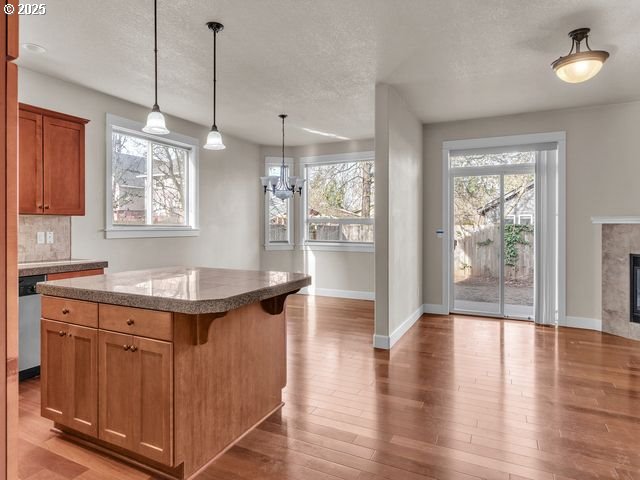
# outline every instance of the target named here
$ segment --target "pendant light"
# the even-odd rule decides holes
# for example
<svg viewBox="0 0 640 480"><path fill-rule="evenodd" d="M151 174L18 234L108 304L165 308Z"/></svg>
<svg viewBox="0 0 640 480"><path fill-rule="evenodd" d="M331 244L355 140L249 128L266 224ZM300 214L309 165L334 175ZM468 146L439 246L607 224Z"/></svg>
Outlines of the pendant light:
<svg viewBox="0 0 640 480"><path fill-rule="evenodd" d="M598 73L609 56L608 52L600 50L591 50L588 41L590 28L579 28L568 33L572 40L572 44L570 52L565 56L559 58L552 63L552 67L560 79L569 83L580 83L588 80L594 77ZM584 39L587 50L581 52L581 43Z"/></svg>
<svg viewBox="0 0 640 480"><path fill-rule="evenodd" d="M164 116L160 110L158 103L158 65L157 58L158 54L157 43L157 0L154 0L154 52L155 74L155 101L151 111L148 115L146 124L142 131L147 133L159 135L165 135L170 133L166 126L165 120Z"/></svg>
<svg viewBox="0 0 640 480"><path fill-rule="evenodd" d="M216 42L217 34L225 28L221 23L215 22L208 22L207 27L213 31L213 123L210 131L207 137L206 143L203 148L211 150L222 150L226 148L224 144L220 133L216 124L216 84L217 80L216 73Z"/></svg>
<svg viewBox="0 0 640 480"><path fill-rule="evenodd" d="M282 163L280 167L280 174L275 176L266 176L260 177L263 188L265 194L269 191L279 199L284 200L291 198L296 191L300 196L305 180L299 177L288 175L288 167L285 162L285 131L284 127L286 114L280 114L279 117L282 121Z"/></svg>

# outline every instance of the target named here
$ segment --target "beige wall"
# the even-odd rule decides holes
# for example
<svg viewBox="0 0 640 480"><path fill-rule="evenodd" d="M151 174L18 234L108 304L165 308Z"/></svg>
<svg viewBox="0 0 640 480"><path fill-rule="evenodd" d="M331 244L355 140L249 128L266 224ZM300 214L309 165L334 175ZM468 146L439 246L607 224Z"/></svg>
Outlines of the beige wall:
<svg viewBox="0 0 640 480"><path fill-rule="evenodd" d="M261 268L268 270L284 270L305 272L312 275L314 287L318 289L333 290L340 290L368 294L372 295L374 291L374 253L365 252L305 251L298 249L287 251L264 250L264 217L260 220L262 254L261 261ZM369 151L373 151L374 147L372 138L367 140L356 140L286 148L285 155L296 160L303 157ZM300 244L300 221L301 217L299 196L294 200L294 236L296 244ZM261 148L260 156L263 163L266 156L281 157L281 147L273 146L266 146ZM262 164L259 175L263 175L264 168ZM261 209L264 211L264 202Z"/></svg>
<svg viewBox="0 0 640 480"><path fill-rule="evenodd" d="M72 218L72 256L79 258L108 259L112 271L158 266L176 265L211 266L258 269L260 265L259 226L261 194L256 176L259 160L259 146L225 135L224 139L227 149L221 152L199 151L200 173L199 197L201 233L199 237L134 239L105 239L103 231L105 227L105 114L110 113L133 120L144 121L149 109L110 96L22 68L20 72L19 101L90 119L86 132L86 216ZM171 130L204 141L208 128L168 116L167 123Z"/></svg>
<svg viewBox="0 0 640 480"><path fill-rule="evenodd" d="M376 310L375 314L376 336L392 336L396 330L415 316L416 311L420 312L423 304L423 273L422 269L423 247L423 225L423 128L420 122L394 88L386 85L376 85L376 205L378 218L376 224Z"/></svg>
<svg viewBox="0 0 640 480"><path fill-rule="evenodd" d="M591 216L606 215L638 215L640 211L637 182L640 177L640 160L637 152L638 128L640 121L640 102L631 103L576 109L569 109L428 125L424 125L424 156L425 160L424 179L424 303L443 304L442 279L443 264L441 239L436 238L435 230L442 227L442 141L451 140L558 131L566 131L566 162L567 316L601 319L601 226L591 224Z"/></svg>

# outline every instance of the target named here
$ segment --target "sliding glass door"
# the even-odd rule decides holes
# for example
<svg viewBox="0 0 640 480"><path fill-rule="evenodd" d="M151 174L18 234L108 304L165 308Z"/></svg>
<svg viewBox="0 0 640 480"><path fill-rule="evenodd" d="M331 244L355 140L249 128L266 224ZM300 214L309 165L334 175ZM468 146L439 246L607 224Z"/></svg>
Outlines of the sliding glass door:
<svg viewBox="0 0 640 480"><path fill-rule="evenodd" d="M453 157L450 172L451 252L450 299L450 311L454 312L532 320L534 316L535 266L536 185L535 164L537 152L509 152L488 154L468 153L457 158Z"/></svg>
<svg viewBox="0 0 640 480"><path fill-rule="evenodd" d="M452 273L453 289L453 310L497 315L501 315L501 249L500 228L501 206L499 201L501 194L501 175L474 175L453 177L453 269ZM495 210L486 215L481 212L495 199L498 199Z"/></svg>

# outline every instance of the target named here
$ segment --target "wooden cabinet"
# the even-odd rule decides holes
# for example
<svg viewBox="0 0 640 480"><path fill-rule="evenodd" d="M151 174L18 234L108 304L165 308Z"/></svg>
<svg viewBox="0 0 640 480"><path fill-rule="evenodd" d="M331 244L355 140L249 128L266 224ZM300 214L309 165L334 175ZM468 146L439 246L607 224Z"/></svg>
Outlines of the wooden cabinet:
<svg viewBox="0 0 640 480"><path fill-rule="evenodd" d="M20 180L19 197L19 213L24 214L36 214L43 213L43 190L42 131L42 115L29 111L19 110L19 176Z"/></svg>
<svg viewBox="0 0 640 480"><path fill-rule="evenodd" d="M129 450L134 450L133 432L136 421L134 414L135 407L134 388L133 354L131 348L133 341L132 336L100 331L99 336L99 369L100 373L99 386L99 439Z"/></svg>
<svg viewBox="0 0 640 480"><path fill-rule="evenodd" d="M134 354L134 396L136 408L134 413L136 421L134 425L134 451L150 459L166 465L173 465L173 364L172 343L140 337L134 337L132 350Z"/></svg>
<svg viewBox="0 0 640 480"><path fill-rule="evenodd" d="M89 276L100 275L104 274L104 268L98 268L100 269L95 269L75 271L70 272L52 273L47 275L47 280L58 280L65 279L82 277Z"/></svg>
<svg viewBox="0 0 640 480"><path fill-rule="evenodd" d="M283 308L275 313L271 306L256 302L221 314L187 314L45 296L42 301L43 323L43 369L42 392L43 416L53 419L61 430L74 437L80 430L78 418L90 418L89 398L97 412L97 429L80 438L102 450L166 474L171 478L191 478L246 433L282 406L282 390L286 383L286 320ZM65 367L66 334L74 328L92 330L96 345L76 353L77 358L87 357L90 348L97 349L97 369L87 368L85 375L94 379L97 370L97 396L82 397L77 403L73 417L68 413L72 409L65 395L68 389L76 399L78 390L69 390L70 377L79 374L78 360L73 368Z"/></svg>
<svg viewBox="0 0 640 480"><path fill-rule="evenodd" d="M43 416L77 431L92 436L97 436L98 369L97 360L98 333L97 329L43 319L41 325L42 360L41 377L42 399L41 411Z"/></svg>
<svg viewBox="0 0 640 480"><path fill-rule="evenodd" d="M19 157L19 214L81 215L85 214L85 125L88 120L20 103L19 144L20 148Z"/></svg>
<svg viewBox="0 0 640 480"><path fill-rule="evenodd" d="M147 458L169 466L173 463L173 414L172 410L173 398L173 384L172 345L167 342L99 330L99 439L139 454Z"/></svg>

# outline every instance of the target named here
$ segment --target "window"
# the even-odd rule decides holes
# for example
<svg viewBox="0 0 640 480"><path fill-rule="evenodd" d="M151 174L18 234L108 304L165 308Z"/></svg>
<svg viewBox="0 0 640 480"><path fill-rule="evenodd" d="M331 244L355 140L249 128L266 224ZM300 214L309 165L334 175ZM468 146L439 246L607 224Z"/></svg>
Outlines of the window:
<svg viewBox="0 0 640 480"><path fill-rule="evenodd" d="M529 214L521 214L523 215L519 215L519 221L518 223L522 225L532 225L533 216Z"/></svg>
<svg viewBox="0 0 640 480"><path fill-rule="evenodd" d="M107 114L107 215L106 238L119 238L182 236L197 235L196 191L197 187L197 140L177 134L159 137L141 132L142 124Z"/></svg>
<svg viewBox="0 0 640 480"><path fill-rule="evenodd" d="M293 249L293 230L290 212L292 211L292 199L284 200L279 199L268 191L265 195L265 218L267 219L265 223L265 249L270 250L289 250ZM265 160L265 174L269 176L279 176L282 161L281 157L267 157ZM285 164L289 172L293 171L293 159L289 158L285 158ZM288 173L288 177L294 173Z"/></svg>
<svg viewBox="0 0 640 480"><path fill-rule="evenodd" d="M355 154L331 155L303 159L306 192L304 198L304 237L305 245L315 247L324 247L331 249L373 250L374 235L375 191L374 158L373 151Z"/></svg>

